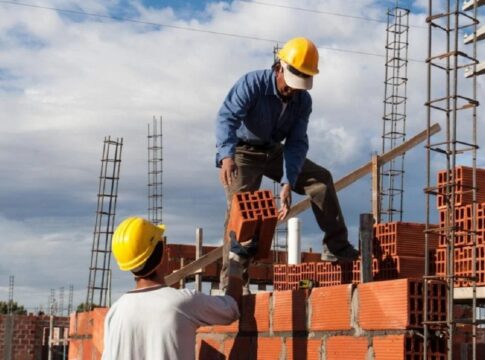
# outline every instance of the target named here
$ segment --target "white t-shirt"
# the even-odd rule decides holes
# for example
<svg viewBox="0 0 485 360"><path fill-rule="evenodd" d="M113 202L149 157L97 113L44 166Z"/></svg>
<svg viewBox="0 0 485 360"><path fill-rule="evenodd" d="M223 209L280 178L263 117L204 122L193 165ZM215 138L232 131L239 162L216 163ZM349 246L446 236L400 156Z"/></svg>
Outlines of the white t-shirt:
<svg viewBox="0 0 485 360"><path fill-rule="evenodd" d="M103 360L139 360L143 359L150 360L174 359L191 360L195 359L195 341L196 329L200 326L218 324L224 325L229 324L239 318L239 313L236 301L231 296L211 296L186 289L179 290L168 287L157 287L131 291L123 295L110 309L105 320Z"/></svg>

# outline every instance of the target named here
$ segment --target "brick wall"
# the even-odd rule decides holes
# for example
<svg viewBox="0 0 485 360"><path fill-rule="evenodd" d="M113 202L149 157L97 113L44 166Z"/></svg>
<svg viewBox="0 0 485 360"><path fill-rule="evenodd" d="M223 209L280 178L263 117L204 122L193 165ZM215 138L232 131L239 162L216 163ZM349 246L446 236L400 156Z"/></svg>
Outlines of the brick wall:
<svg viewBox="0 0 485 360"><path fill-rule="evenodd" d="M91 360L100 359L102 354L103 348L104 324L104 319L108 311L108 308L97 308L92 311L86 312L73 313L70 317L69 336L69 360Z"/></svg>
<svg viewBox="0 0 485 360"><path fill-rule="evenodd" d="M422 330L422 280L400 279L373 283L340 285L320 288L269 292L260 293L244 297L241 320L227 326L212 326L200 328L197 337L197 360L222 359L296 359L381 360L418 359L423 357L423 342L416 332ZM436 360L445 359L446 349L446 341L433 337L429 351ZM441 283L430 287L431 294L430 303L442 303L446 294ZM434 306L432 310L433 319L443 319L446 309L440 306Z"/></svg>
<svg viewBox="0 0 485 360"><path fill-rule="evenodd" d="M48 340L50 320L50 316L18 315L0 315L0 359L14 359L31 360L47 359L48 351ZM54 324L55 334L58 334L58 338L63 338L63 330L69 327L69 317L54 317ZM61 359L62 343L57 341L54 350L57 355L54 359Z"/></svg>
<svg viewBox="0 0 485 360"><path fill-rule="evenodd" d="M378 360L423 359L424 344L418 333L422 332L423 288L421 279L398 279L364 284L350 284L308 289L265 292L244 296L240 319L230 325L200 327L196 340L197 360L237 359L246 360L288 360L292 359L313 360ZM90 312L71 314L69 360L100 359L103 347L103 323L108 309L100 308ZM446 293L443 284L436 283L430 285L429 307L431 320L443 320L445 315ZM456 343L454 348L455 360L468 360L471 352L470 328L459 328L456 334ZM427 354L434 360L446 360L446 341L432 336ZM485 358L485 329L479 329L478 340L478 359ZM462 305L454 310L456 317L470 318L470 309Z"/></svg>

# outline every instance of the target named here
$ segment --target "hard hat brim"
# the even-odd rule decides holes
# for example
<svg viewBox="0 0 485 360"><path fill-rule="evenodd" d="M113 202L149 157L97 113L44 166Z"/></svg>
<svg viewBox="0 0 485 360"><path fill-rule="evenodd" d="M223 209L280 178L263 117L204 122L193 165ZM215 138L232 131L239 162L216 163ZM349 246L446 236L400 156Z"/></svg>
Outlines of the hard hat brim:
<svg viewBox="0 0 485 360"><path fill-rule="evenodd" d="M281 60L280 62L283 69L284 80L288 86L294 89L304 90L308 90L312 89L313 85L313 76L302 77L297 75L290 71L289 65L285 62Z"/></svg>

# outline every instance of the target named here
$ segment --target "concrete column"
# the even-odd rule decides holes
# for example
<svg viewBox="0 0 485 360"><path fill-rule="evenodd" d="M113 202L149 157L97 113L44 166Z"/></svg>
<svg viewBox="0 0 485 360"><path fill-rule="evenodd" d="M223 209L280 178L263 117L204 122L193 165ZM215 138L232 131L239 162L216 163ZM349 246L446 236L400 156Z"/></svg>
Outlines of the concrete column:
<svg viewBox="0 0 485 360"><path fill-rule="evenodd" d="M301 245L300 226L300 222L298 218L295 217L288 220L288 264L297 264L301 263Z"/></svg>

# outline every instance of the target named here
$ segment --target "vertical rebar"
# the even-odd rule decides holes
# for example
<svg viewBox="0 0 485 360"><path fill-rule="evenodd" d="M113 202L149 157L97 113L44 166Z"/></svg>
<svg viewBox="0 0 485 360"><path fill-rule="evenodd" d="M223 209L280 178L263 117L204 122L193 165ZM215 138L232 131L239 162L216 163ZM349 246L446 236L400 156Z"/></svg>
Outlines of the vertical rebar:
<svg viewBox="0 0 485 360"><path fill-rule="evenodd" d="M14 294L14 277L15 276L11 275L9 277L9 291L8 295L7 312L10 316L11 315L13 310Z"/></svg>
<svg viewBox="0 0 485 360"><path fill-rule="evenodd" d="M98 199L91 257L90 269L86 302L86 307L89 310L96 306L106 307L107 303L107 297L110 290L109 278L111 255L111 241L114 230L114 226L118 193L118 186L120 173L121 155L123 143L123 138L114 140L107 136L104 140L103 151L99 181Z"/></svg>
<svg viewBox="0 0 485 360"><path fill-rule="evenodd" d="M163 150L162 135L162 117L160 116L159 120L153 117L152 129L150 128L150 124L148 124L148 193L148 217L151 222L158 225L163 223L162 214L163 208L162 203L163 191L162 193L163 183L162 179L163 171L163 158L162 154Z"/></svg>
<svg viewBox="0 0 485 360"><path fill-rule="evenodd" d="M398 0L394 9L388 9L387 14L386 43L386 54L384 88L382 140L382 153L391 150L405 141L406 127L407 81L408 47L409 17L409 10L398 7ZM380 180L379 212L377 222L385 221L389 222L396 220L402 221L403 212L404 174L404 154L383 165L380 170Z"/></svg>
<svg viewBox="0 0 485 360"><path fill-rule="evenodd" d="M68 303L67 314L69 317L73 309L73 294L74 288L72 284L69 287L69 292Z"/></svg>
<svg viewBox="0 0 485 360"><path fill-rule="evenodd" d="M426 195L425 276L424 301L423 306L424 314L424 358L428 359L428 348L431 335L429 327L433 326L440 332L445 334L447 341L447 359L452 360L455 334L455 325L462 320L454 318L455 289L464 277L472 283L472 312L473 338L476 335L476 176L476 107L478 107L475 77L472 85L460 82L460 71L465 68L468 62L472 63L474 74L476 69L476 39L474 39L473 56L468 55L461 45L461 31L466 28L473 27L473 33L476 34L478 24L475 0L474 5L474 15L470 16L460 9L460 0L447 0L444 6L437 5L437 11L433 11L433 0L429 0L428 27L428 55L427 60L428 68L427 101L427 125L429 130L434 111L440 114L446 128L444 141L432 144L428 135L426 160L427 174ZM444 274L429 275L429 234L433 231L430 227L430 195L437 195L441 197L443 206L438 233L444 240ZM457 202L457 197L469 191L464 189L469 185L461 183L458 177L459 155L471 151L473 176L472 183L472 229L457 228L457 211L462 204ZM428 281L433 278L445 282L447 286L446 321L431 321L428 306ZM473 239L471 273L455 272L455 249L461 250L457 246L458 235ZM430 181L432 162L431 152L445 156L446 167L443 173L444 177L437 187L433 188ZM472 113L471 140L457 131L468 129L462 124L465 117L460 114L470 109ZM443 84L439 84L432 76L433 69L442 75ZM476 346L474 338L473 357L476 360ZM464 91L471 91L472 95L464 96ZM435 51L434 45L441 46L441 50ZM442 94L433 96L433 92L438 92ZM440 89L440 85L445 87Z"/></svg>
<svg viewBox="0 0 485 360"><path fill-rule="evenodd" d="M64 287L61 287L59 291L59 304L58 315L60 316L64 316Z"/></svg>

